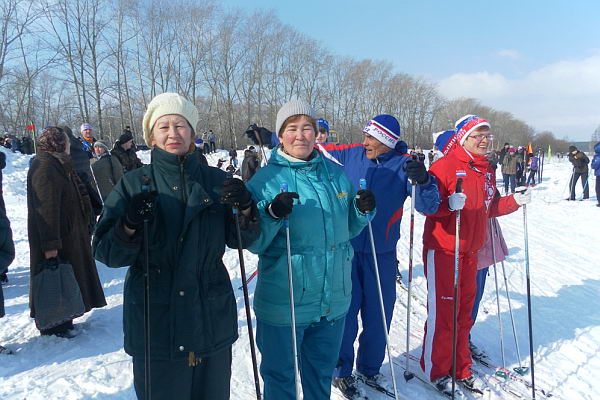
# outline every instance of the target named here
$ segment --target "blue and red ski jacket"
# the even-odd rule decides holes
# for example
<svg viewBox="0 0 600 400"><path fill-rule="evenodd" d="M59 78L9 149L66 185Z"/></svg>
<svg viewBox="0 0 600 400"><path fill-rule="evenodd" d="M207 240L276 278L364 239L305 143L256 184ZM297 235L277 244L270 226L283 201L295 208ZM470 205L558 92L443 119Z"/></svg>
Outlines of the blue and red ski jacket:
<svg viewBox="0 0 600 400"><path fill-rule="evenodd" d="M388 152L372 160L368 159L363 145L359 144L342 145L330 144L321 147L342 164L343 169L357 191L359 190L359 180L365 177L369 189L375 194L377 205L377 212L372 222L374 240L377 254L396 250L396 245L400 235L400 224L403 212L403 206L406 199L411 194L411 185L406 174L404 164L412 158L406 152L407 148L405 142L399 141L394 150ZM429 182L416 187L416 210L422 213L429 214L436 212L441 201L436 180L432 175ZM364 228L358 236L351 240L354 250L360 252L371 253L368 228Z"/></svg>

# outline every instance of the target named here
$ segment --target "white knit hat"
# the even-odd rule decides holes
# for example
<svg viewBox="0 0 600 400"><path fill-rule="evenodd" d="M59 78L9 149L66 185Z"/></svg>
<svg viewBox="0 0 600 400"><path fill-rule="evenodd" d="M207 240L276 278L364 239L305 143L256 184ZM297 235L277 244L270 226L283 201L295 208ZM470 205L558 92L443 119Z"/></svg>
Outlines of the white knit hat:
<svg viewBox="0 0 600 400"><path fill-rule="evenodd" d="M314 111L310 105L304 102L296 100L292 100L284 104L279 110L277 114L276 125L276 134L279 136L281 128L285 122L288 118L297 115L306 115L314 119L315 119L315 115Z"/></svg>
<svg viewBox="0 0 600 400"><path fill-rule="evenodd" d="M193 103L176 93L163 93L154 97L149 104L143 118L143 125L144 140L148 146L152 146L152 129L157 119L165 115L175 114L183 116L188 122L195 132L199 119L199 114L197 108Z"/></svg>

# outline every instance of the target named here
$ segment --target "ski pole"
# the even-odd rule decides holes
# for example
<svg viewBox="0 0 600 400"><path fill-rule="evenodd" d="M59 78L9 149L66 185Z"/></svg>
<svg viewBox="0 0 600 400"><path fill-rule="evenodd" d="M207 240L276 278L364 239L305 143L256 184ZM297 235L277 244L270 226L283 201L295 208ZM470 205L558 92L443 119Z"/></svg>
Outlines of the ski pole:
<svg viewBox="0 0 600 400"><path fill-rule="evenodd" d="M296 399L299 400L301 395L299 368L298 365L297 344L296 331L295 306L294 301L293 274L292 268L289 220L287 216L283 220L286 233L287 262L288 264L288 280L290 303L291 324L292 342L292 347L294 363L295 386L296 392ZM280 186L280 192L288 192L288 186L286 182L282 182Z"/></svg>
<svg viewBox="0 0 600 400"><path fill-rule="evenodd" d="M518 374L523 375L528 372L528 368L523 366L522 367L518 340L516 330L516 326L513 314L510 296L508 288L508 283L505 271L504 261L501 261L502 272L504 279L505 288L509 307L509 312L511 320L512 330L514 338L517 356L518 358L519 367L514 369Z"/></svg>
<svg viewBox="0 0 600 400"><path fill-rule="evenodd" d="M506 368L505 355L503 336L503 328L501 314L500 302L499 297L499 293L496 256L495 247L495 239L493 227L496 221L490 218L488 221L489 226L490 236L492 251L492 255L494 271L495 286L497 307L498 318L500 339L501 355L502 359L502 364L503 368Z"/></svg>
<svg viewBox="0 0 600 400"><path fill-rule="evenodd" d="M378 265L377 256L374 241L371 220L371 215L367 215L369 235L372 253L373 255L375 276L377 285L380 306L385 337L388 356L394 391L394 398L398 400L398 395L391 350L385 311L381 286ZM359 181L360 189L367 189L366 179L362 178Z"/></svg>
<svg viewBox="0 0 600 400"><path fill-rule="evenodd" d="M258 268L256 269L255 269L253 273L244 281L247 286L257 275L258 273ZM238 286L238 290L242 290L243 286L243 285L239 287Z"/></svg>
<svg viewBox="0 0 600 400"><path fill-rule="evenodd" d="M261 400L261 395L257 361L256 355L252 321L248 291L247 283L245 280L246 275L241 234L240 222L238 218L239 210L239 204L235 204L232 210L236 226L238 250L238 254L240 263L240 267L242 278L242 284L244 299L247 324L250 346L255 386L256 396L257 400Z"/></svg>
<svg viewBox="0 0 600 400"><path fill-rule="evenodd" d="M457 303L458 291L459 265L459 254L460 246L459 242L460 238L460 218L461 210L456 210L455 235L455 246L454 269L454 281L453 304L453 330L452 353L452 400L455 400L456 376L457 340L457 321L458 301ZM455 193L462 193L462 178L458 178Z"/></svg>
<svg viewBox="0 0 600 400"><path fill-rule="evenodd" d="M411 184L411 208L409 244L409 260L408 283L407 312L406 353L408 356L410 349L410 328L411 306L411 290L413 269L414 229L415 206L416 188L416 182L412 181ZM409 357L406 357L406 365L404 373L404 377L407 382L415 376L409 369Z"/></svg>
<svg viewBox="0 0 600 400"><path fill-rule="evenodd" d="M150 290L149 267L149 255L148 218L144 218L143 223L143 232L144 276L144 358L145 393L145 400L151 400L151 370L150 337ZM142 178L142 192L150 192L150 179L146 174Z"/></svg>
<svg viewBox="0 0 600 400"><path fill-rule="evenodd" d="M532 395L532 399L535 400L535 384L534 361L533 338L532 316L531 297L531 287L530 278L529 259L528 238L527 215L527 206L525 203L523 206L524 238L525 250L526 274L527 293L528 313L528 325L529 337L530 359Z"/></svg>
<svg viewBox="0 0 600 400"><path fill-rule="evenodd" d="M512 327L513 335L515 342L515 348L517 352L517 356L519 364L519 366L513 370L520 375L525 375L529 369L521 364L521 353L519 350L519 341L517 338L517 327L515 323L515 319L513 315L512 308L512 304L510 298L510 294L508 291L508 280L506 277L506 271L504 267L504 259L499 263L502 267L502 275L504 278L504 288L506 291L506 298L508 301L508 311L510 315L510 322ZM495 242L498 235L498 227L497 222L491 225L495 226L492 231L492 245L493 247ZM494 260L496 260L496 256L494 254Z"/></svg>
<svg viewBox="0 0 600 400"><path fill-rule="evenodd" d="M264 161L264 165L263 166L267 164L267 160L265 151L263 145L262 139L260 133L261 132L256 131L255 135L259 143L260 148L263 156L263 162L261 162L261 165Z"/></svg>

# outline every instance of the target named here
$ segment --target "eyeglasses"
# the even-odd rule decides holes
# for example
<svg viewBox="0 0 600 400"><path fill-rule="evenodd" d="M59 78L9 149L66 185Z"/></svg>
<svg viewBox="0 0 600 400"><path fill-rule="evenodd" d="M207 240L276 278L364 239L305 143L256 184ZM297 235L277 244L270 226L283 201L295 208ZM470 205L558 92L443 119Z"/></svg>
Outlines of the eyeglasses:
<svg viewBox="0 0 600 400"><path fill-rule="evenodd" d="M480 134L478 135L471 135L467 138L472 138L478 142L478 143L484 140L485 139L489 140L487 141L493 140L494 136L491 134Z"/></svg>

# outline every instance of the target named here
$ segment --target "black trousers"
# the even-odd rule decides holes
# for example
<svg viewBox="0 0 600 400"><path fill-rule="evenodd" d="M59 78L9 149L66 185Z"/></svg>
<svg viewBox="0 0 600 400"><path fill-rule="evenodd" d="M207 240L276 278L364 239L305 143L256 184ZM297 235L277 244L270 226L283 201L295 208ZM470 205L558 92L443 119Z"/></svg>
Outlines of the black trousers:
<svg viewBox="0 0 600 400"><path fill-rule="evenodd" d="M583 199L588 199L589 197L588 172L580 173L574 172L571 179L570 186L570 199L575 201L575 187L577 182L581 177L581 182L583 189Z"/></svg>
<svg viewBox="0 0 600 400"><path fill-rule="evenodd" d="M230 396L230 388L232 353L230 346L225 349L209 357L203 358L197 366L189 367L188 359L172 361L166 360L151 360L151 399L159 400L228 400ZM134 385L137 397L141 400L145 400L145 366L143 357L133 357Z"/></svg>
<svg viewBox="0 0 600 400"><path fill-rule="evenodd" d="M595 189L597 200L597 202L600 206L600 176L596 176L595 182Z"/></svg>

